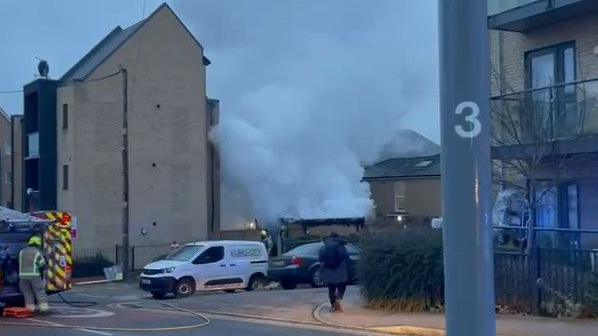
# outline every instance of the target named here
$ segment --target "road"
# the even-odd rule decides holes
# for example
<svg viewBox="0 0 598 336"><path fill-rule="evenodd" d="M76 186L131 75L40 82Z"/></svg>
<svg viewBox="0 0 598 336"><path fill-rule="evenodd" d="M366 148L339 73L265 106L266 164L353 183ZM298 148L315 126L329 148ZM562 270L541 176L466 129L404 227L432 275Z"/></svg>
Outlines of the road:
<svg viewBox="0 0 598 336"><path fill-rule="evenodd" d="M198 312L205 315L210 321L207 325L198 329L152 331L151 335L241 335L254 336L283 335L287 336L312 335L330 336L337 335L367 335L372 334L359 331L340 329L319 324L314 321L311 315L313 308L327 297L324 289L302 289L291 291L240 292L232 294L218 293L197 294L191 297L182 299L154 300L131 283L97 285L77 287L64 295L68 301L87 302L93 301L94 306L74 308L60 302L58 297L51 297L52 313L46 316L39 316L26 320L0 318L0 335L65 336L146 336L148 331L93 330L93 327L126 329L137 328L178 328L208 322L190 312ZM32 323L39 327L2 325L1 322ZM53 326L76 326L68 329L51 327ZM186 311L175 310L171 307L175 307Z"/></svg>

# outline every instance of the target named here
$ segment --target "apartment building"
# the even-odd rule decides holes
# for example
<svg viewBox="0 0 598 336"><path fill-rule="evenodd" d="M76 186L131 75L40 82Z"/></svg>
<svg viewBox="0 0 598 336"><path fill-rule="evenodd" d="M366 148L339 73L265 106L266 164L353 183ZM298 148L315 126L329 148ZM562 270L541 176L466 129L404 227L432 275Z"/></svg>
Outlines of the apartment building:
<svg viewBox="0 0 598 336"><path fill-rule="evenodd" d="M54 209L70 211L77 217L78 234L75 249L112 248L123 241L123 206L129 205L129 240L131 245L158 245L206 239L211 230L218 229L219 208L218 195L219 181L217 155L208 140L208 131L218 120L218 101L206 98L206 67L211 63L204 55L202 46L167 4L163 4L147 18L127 28L116 27L58 80L39 79L25 86L24 142L26 151L23 193L25 210ZM124 156L123 133L128 137L128 154Z"/></svg>
<svg viewBox="0 0 598 336"><path fill-rule="evenodd" d="M12 207L12 197L11 193L12 177L12 168L11 164L12 160L11 133L11 117L0 107L0 183L0 205L8 207Z"/></svg>
<svg viewBox="0 0 598 336"><path fill-rule="evenodd" d="M505 188L521 188L527 192L533 221L539 229L554 229L544 234L546 245L563 247L594 246L598 243L598 235L586 234L579 231L598 229L598 120L598 1L589 0L489 0L488 25L490 29L492 77L491 109L493 126L493 158L496 163L495 180ZM570 230L565 234L556 233L559 229Z"/></svg>

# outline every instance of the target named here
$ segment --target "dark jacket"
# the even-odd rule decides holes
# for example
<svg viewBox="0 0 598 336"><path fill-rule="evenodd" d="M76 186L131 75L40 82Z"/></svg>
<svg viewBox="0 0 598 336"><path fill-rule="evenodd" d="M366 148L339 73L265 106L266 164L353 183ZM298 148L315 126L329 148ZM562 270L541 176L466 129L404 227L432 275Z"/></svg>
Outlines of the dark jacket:
<svg viewBox="0 0 598 336"><path fill-rule="evenodd" d="M322 265L321 270L321 276L324 283L329 284L341 284L349 282L348 275L348 265L349 257L347 251L345 247L345 242L337 238L324 238L324 246L320 249L319 254L319 259ZM338 249L341 260L340 264L335 268L328 268L324 262L324 254L327 247L331 246Z"/></svg>

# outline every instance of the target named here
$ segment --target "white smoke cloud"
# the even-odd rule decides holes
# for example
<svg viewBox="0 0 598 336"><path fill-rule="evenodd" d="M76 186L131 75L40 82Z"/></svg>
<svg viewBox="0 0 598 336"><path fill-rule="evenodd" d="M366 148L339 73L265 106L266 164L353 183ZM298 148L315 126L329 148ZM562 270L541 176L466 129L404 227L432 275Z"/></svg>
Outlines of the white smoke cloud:
<svg viewBox="0 0 598 336"><path fill-rule="evenodd" d="M437 91L437 12L435 0L415 1L380 0L367 2L359 0L313 0L291 1L261 0L244 1L228 0L205 0L201 1L172 1L175 9L201 42L212 63L208 68L208 90L210 97L220 99L221 123L212 135L220 149L222 164L222 228L228 229L238 228L243 217L246 221L254 217L269 222L281 217L330 217L363 216L371 209L368 186L360 182L363 172L361 163L373 162L400 125L415 129L434 140L438 140Z"/></svg>
<svg viewBox="0 0 598 336"><path fill-rule="evenodd" d="M382 122L378 130L387 130L377 134L371 133L376 129L361 129L368 122L358 123L358 119L367 118L367 111L352 109L329 110L296 88L272 85L266 86L242 99L243 111L222 114L220 125L214 130L213 137L219 146L223 171L223 178L229 187L234 186L248 197L256 217L269 222L281 217L314 218L366 216L373 207L367 183L360 182L363 175L362 162L370 160L392 133L392 128Z"/></svg>

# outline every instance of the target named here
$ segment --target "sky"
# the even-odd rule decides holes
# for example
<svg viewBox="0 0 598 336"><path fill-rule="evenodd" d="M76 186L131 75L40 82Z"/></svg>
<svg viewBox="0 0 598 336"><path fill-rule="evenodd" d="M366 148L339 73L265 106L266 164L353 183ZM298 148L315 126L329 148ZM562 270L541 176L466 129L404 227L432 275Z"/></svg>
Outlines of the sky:
<svg viewBox="0 0 598 336"><path fill-rule="evenodd" d="M329 77L341 82L331 87L330 97L353 95L365 97L368 104L374 104L363 118L374 118L377 110L392 109L405 128L412 128L435 141L439 141L437 66L437 17L435 0L381 0L371 1L349 0L177 0L168 2L203 45L206 54L213 62L208 71L208 90L210 96L220 99L223 111L240 103L242 97L274 82L299 87L309 96L311 90L320 92ZM92 1L70 0L2 0L0 7L0 91L18 90L35 78L37 57L49 61L51 77L58 78L113 28L118 25L127 26L150 14L163 1L147 0L114 0ZM0 106L10 114L22 114L22 95L18 94L0 94Z"/></svg>
<svg viewBox="0 0 598 336"><path fill-rule="evenodd" d="M204 53L212 62L207 71L207 95L220 100L221 124L209 134L218 147L222 158L223 222L236 225L256 217L263 222L275 223L279 217L311 218L358 217L370 215L374 207L367 182L361 182L365 165L375 163L382 155L383 147L400 138L397 148L408 151L415 145L397 136L400 129L411 128L434 141L439 142L437 9L435 0L174 0L168 2L204 47ZM37 58L48 60L51 78L58 78L117 25L128 26L147 16L160 5L161 1L2 0L0 7L0 45L4 46L0 56L0 91L17 90L35 78ZM22 94L0 94L0 106L10 114L22 113Z"/></svg>

